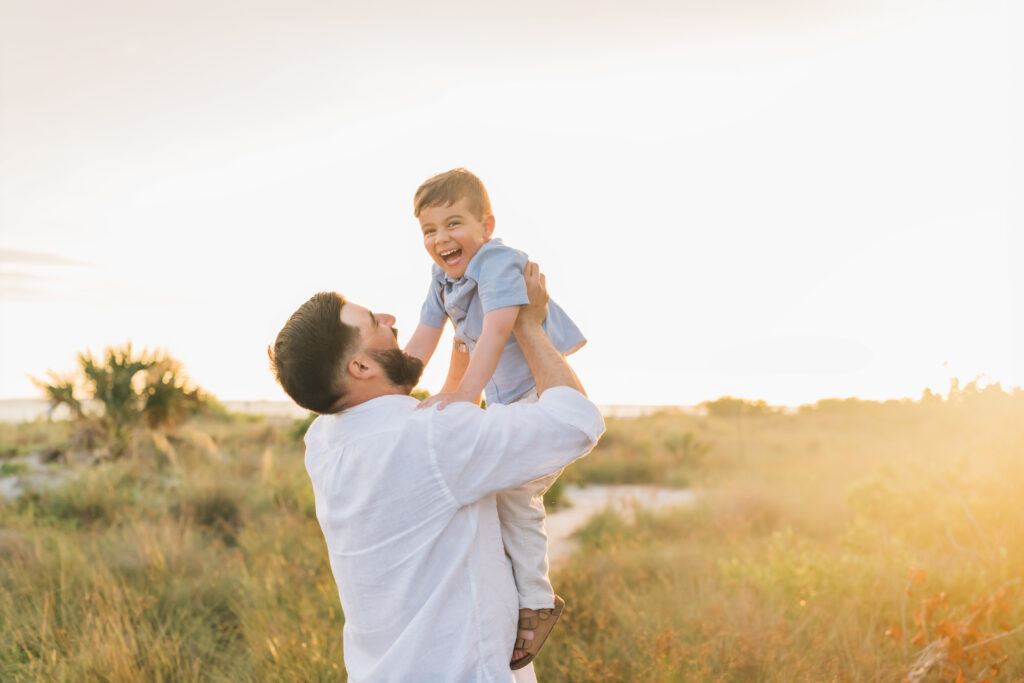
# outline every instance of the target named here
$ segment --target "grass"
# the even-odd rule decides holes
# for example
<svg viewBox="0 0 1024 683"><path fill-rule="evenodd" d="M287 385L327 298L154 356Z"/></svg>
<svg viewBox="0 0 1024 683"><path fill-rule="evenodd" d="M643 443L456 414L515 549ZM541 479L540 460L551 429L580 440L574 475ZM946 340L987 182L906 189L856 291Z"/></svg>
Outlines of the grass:
<svg viewBox="0 0 1024 683"><path fill-rule="evenodd" d="M669 428L688 432L710 447L693 476L707 488L698 507L655 516L640 513L631 525L607 511L580 531L581 549L552 577L568 604L564 623L537 662L538 676L547 681L604 680L685 681L821 681L1024 680L1024 631L1013 631L1024 623L1024 532L1020 524L1020 492L1024 477L1024 395L995 397L991 394L938 404L847 405L736 420L665 414L642 420L609 422L610 439L573 476L594 470L604 480L611 464L629 457L631 438L648 445L636 451L649 463L668 461L657 441Z"/></svg>
<svg viewBox="0 0 1024 683"><path fill-rule="evenodd" d="M712 411L709 417L669 411L644 418L608 420L608 432L595 453L568 468L563 480L583 484L600 482L686 484L701 490L699 505L655 515L639 511L631 523L607 511L581 529L579 550L552 576L567 611L536 665L541 680L744 681L861 681L985 679L1024 680L1024 631L984 644L984 633L999 637L1024 621L1024 531L1019 523L1019 493L1024 477L1024 396L973 391L936 402L820 404L793 414ZM342 618L302 459L301 429L267 420L194 420L167 437L139 435L121 461L78 467L71 483L0 504L0 680L343 680ZM71 436L66 425L41 423L1 427L4 477L20 473L16 455L62 446Z"/></svg>
<svg viewBox="0 0 1024 683"><path fill-rule="evenodd" d="M0 508L0 676L2 680L301 680L337 680L343 673L340 633L343 621L301 460L301 444L288 437L280 427L250 422L196 425L209 440L183 434L171 441L173 459L137 451L134 458L84 468L70 485L25 496Z"/></svg>

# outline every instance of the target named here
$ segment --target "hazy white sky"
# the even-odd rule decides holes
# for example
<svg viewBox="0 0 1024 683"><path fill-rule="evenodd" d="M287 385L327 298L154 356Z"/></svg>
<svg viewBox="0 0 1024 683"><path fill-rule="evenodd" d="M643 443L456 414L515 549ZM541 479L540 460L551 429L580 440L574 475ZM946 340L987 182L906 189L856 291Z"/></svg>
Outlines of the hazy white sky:
<svg viewBox="0 0 1024 683"><path fill-rule="evenodd" d="M403 343L415 325L430 270L411 211L411 194L425 177L459 165L478 173L490 190L499 236L540 262L555 297L591 339L573 362L593 397L601 403L692 403L726 394L793 404L828 396L901 397L984 373L1006 384L1024 385L1024 251L1020 204L1021 172L1019 51L1022 10L1011 0L859 1L523 2L498 8L475 2L59 2L0 2L0 398L34 394L27 375L72 369L76 351L122 342L166 349L184 361L194 380L222 398L284 398L267 370L265 349L289 314L315 291L332 288L375 310L397 314ZM425 374L424 386L436 391L446 370L442 352Z"/></svg>

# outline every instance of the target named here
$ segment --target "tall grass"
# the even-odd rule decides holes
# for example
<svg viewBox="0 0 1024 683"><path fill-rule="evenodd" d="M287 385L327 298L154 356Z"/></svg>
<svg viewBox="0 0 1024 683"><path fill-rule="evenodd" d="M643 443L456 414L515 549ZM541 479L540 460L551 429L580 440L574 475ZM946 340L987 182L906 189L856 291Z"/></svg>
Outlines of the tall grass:
<svg viewBox="0 0 1024 683"><path fill-rule="evenodd" d="M564 477L569 481L684 483L702 490L698 506L657 515L638 512L630 524L610 511L595 517L580 533L580 548L552 577L567 602L566 613L536 663L541 680L732 681L869 681L985 679L1011 681L1024 679L1024 632L1003 636L1024 620L1024 535L1019 497L1024 478L1024 412L1020 395L974 394L906 404L824 403L793 413L737 411L701 416L669 411L645 418L608 420L609 431L595 453L569 468ZM0 504L0 680L343 680L341 612L302 459L301 430L271 421L194 420L163 440L138 437L124 459L77 469L68 484ZM36 423L0 431L0 450L13 465L16 454L60 445L68 430Z"/></svg>
<svg viewBox="0 0 1024 683"><path fill-rule="evenodd" d="M611 440L599 449L592 468L629 458L630 436L650 445L673 424L710 445L701 479L708 487L697 507L659 516L640 513L631 525L607 511L580 532L581 548L552 578L568 602L564 622L537 662L539 676L548 681L605 680L684 681L823 681L1024 680L1024 623L1024 530L1020 498L1024 477L1024 399L1020 393L940 402L836 405L747 419L660 415L643 421L610 423ZM657 450L638 449L643 458Z"/></svg>
<svg viewBox="0 0 1024 683"><path fill-rule="evenodd" d="M28 495L0 509L0 680L325 680L336 680L344 674L340 640L342 617L301 460L301 445L276 428L261 423L207 423L216 455L201 441L177 438L173 462L137 458L82 469L71 485Z"/></svg>

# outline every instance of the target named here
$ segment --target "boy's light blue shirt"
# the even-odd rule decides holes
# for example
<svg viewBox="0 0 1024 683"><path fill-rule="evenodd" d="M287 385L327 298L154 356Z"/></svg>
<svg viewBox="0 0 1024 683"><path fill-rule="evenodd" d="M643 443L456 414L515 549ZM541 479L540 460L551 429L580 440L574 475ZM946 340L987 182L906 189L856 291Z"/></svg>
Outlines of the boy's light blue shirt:
<svg viewBox="0 0 1024 683"><path fill-rule="evenodd" d="M523 305L529 302L522 272L528 259L525 253L505 245L497 238L484 243L471 260L463 277L453 281L436 263L432 268L430 288L421 310L420 321L427 326L442 328L449 317L453 321L457 337L467 344L472 354L481 333L485 313L502 307ZM534 388L535 382L514 335L510 335L494 373L484 390L487 402L505 404L513 401ZM574 352L587 341L572 319L551 299L548 304L548 315L542 326L555 347L564 354Z"/></svg>

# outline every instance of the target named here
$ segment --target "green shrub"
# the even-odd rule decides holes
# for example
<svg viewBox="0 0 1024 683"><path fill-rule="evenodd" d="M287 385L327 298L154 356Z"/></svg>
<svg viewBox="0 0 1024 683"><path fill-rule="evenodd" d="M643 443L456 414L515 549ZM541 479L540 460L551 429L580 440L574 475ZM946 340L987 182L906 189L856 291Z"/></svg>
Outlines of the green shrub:
<svg viewBox="0 0 1024 683"><path fill-rule="evenodd" d="M301 442L312 423L316 419L317 414L311 412L307 417L295 420L292 424L288 431L288 435L290 439Z"/></svg>
<svg viewBox="0 0 1024 683"><path fill-rule="evenodd" d="M28 471L28 467L22 463L4 462L0 464L0 476L12 476L22 474Z"/></svg>
<svg viewBox="0 0 1024 683"><path fill-rule="evenodd" d="M544 494L543 498L545 506L549 512L556 510L559 506L564 505L564 481L562 477L558 477L552 484Z"/></svg>
<svg viewBox="0 0 1024 683"><path fill-rule="evenodd" d="M223 407L200 389L191 385L179 361L162 352L134 353L131 342L119 347L109 347L99 359L89 352L79 353L80 377L58 375L50 371L50 382L34 380L47 396L51 404L51 411L61 405L69 406L76 422L95 422L103 426L111 454L116 457L124 454L131 439L132 432L144 426L152 430L177 425L187 417L206 411L223 414ZM84 409L85 400L91 400L103 406L99 416L89 416ZM77 395L83 387L87 394L84 400Z"/></svg>

